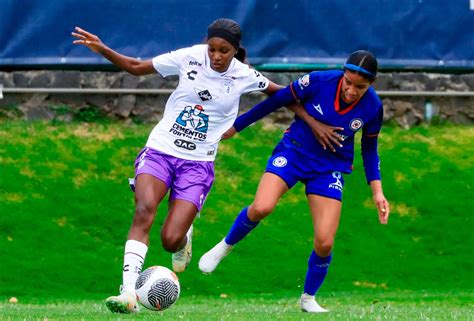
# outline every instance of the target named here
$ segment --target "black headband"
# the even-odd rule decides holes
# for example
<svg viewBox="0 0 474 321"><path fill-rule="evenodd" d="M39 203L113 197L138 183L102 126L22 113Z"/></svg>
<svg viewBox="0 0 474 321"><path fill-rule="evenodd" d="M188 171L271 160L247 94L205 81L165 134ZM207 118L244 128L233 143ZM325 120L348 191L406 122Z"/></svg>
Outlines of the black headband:
<svg viewBox="0 0 474 321"><path fill-rule="evenodd" d="M223 39L227 41L237 50L240 48L240 42L238 37L230 32L224 29L219 29L215 28L217 29L209 29L207 38L208 40L213 37L218 37Z"/></svg>

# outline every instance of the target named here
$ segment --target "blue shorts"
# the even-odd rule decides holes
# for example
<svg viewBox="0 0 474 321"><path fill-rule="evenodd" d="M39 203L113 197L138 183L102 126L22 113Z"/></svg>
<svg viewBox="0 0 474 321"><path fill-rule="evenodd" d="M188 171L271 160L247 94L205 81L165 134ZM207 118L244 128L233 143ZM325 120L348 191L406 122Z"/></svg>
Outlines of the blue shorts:
<svg viewBox="0 0 474 321"><path fill-rule="evenodd" d="M210 161L198 161L186 160L165 154L159 151L146 147L138 155L135 162L135 178L141 174L149 174L164 182L167 188L171 189L169 199L171 201L177 199L184 200L194 204L200 212L204 202L212 186L214 179L214 162Z"/></svg>
<svg viewBox="0 0 474 321"><path fill-rule="evenodd" d="M343 174L339 171L319 172L316 164L307 157L299 152L298 149L287 146L284 142L280 142L276 147L273 152L267 163L266 172L272 173L278 176L284 180L290 189L300 180L305 186L305 190L306 194L313 194L334 199L341 201L344 182Z"/></svg>

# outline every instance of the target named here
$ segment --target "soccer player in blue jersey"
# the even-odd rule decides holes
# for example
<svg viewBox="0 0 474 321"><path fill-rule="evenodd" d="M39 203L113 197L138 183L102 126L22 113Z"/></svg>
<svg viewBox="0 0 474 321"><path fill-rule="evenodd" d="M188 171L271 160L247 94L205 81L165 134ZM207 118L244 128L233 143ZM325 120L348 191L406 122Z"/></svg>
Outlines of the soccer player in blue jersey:
<svg viewBox="0 0 474 321"><path fill-rule="evenodd" d="M233 247L257 226L259 222L271 213L281 197L299 181L305 184L307 197L312 217L314 232L314 240L313 249L309 257L308 266L303 293L300 300L302 312L328 312L316 302L315 295L325 279L332 257L333 243L340 219L342 194L344 183L343 174L351 173L354 154L354 138L357 131L362 130L361 144L363 162L367 181L371 188L380 223L387 224L390 210L382 189L377 142L377 137L382 126L383 110L381 101L371 86L376 77L378 61L369 51L357 51L351 54L344 65L344 71L337 70L313 72L302 77L236 119L233 127L226 134L227 138L280 107L299 101L312 117L328 125L340 128L339 135L343 140L343 144L337 144L335 151L325 149L312 134L309 126L297 116L274 150L259 184L254 201L239 214L225 238L200 258L199 267L205 273L212 272Z"/></svg>

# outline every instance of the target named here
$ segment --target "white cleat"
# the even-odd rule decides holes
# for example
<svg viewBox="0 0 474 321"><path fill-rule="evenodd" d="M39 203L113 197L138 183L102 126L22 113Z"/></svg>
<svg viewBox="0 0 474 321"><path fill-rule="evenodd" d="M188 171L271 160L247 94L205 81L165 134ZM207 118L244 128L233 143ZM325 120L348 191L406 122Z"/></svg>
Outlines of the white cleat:
<svg viewBox="0 0 474 321"><path fill-rule="evenodd" d="M185 271L185 270L190 262L192 257L192 243L193 227L192 224L186 235L187 237L187 243L182 249L177 252L172 254L172 263L173 271L179 273Z"/></svg>
<svg viewBox="0 0 474 321"><path fill-rule="evenodd" d="M120 295L108 297L105 302L106 307L113 313L120 313L127 314L139 312L139 308L137 304L136 294L129 292L122 292Z"/></svg>
<svg viewBox="0 0 474 321"><path fill-rule="evenodd" d="M233 246L226 243L224 238L223 240L216 244L212 249L207 252L200 258L199 263L199 268L202 272L207 273L212 273L225 256L226 256L233 250Z"/></svg>
<svg viewBox="0 0 474 321"><path fill-rule="evenodd" d="M305 293L303 293L300 299L300 303L301 309L303 312L316 313L324 313L329 312L328 310L321 307L316 301L314 296L309 295Z"/></svg>

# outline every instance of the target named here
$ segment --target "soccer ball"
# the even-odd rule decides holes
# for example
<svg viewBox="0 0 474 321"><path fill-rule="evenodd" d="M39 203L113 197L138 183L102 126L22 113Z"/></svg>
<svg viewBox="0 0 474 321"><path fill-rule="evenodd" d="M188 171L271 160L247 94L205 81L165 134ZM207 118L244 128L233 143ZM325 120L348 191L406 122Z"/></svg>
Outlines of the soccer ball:
<svg viewBox="0 0 474 321"><path fill-rule="evenodd" d="M136 294L139 301L142 305L149 309L157 311L165 310L174 304L178 299L180 292L180 284L177 275L167 268L162 266L152 266L141 272L135 284Z"/></svg>

